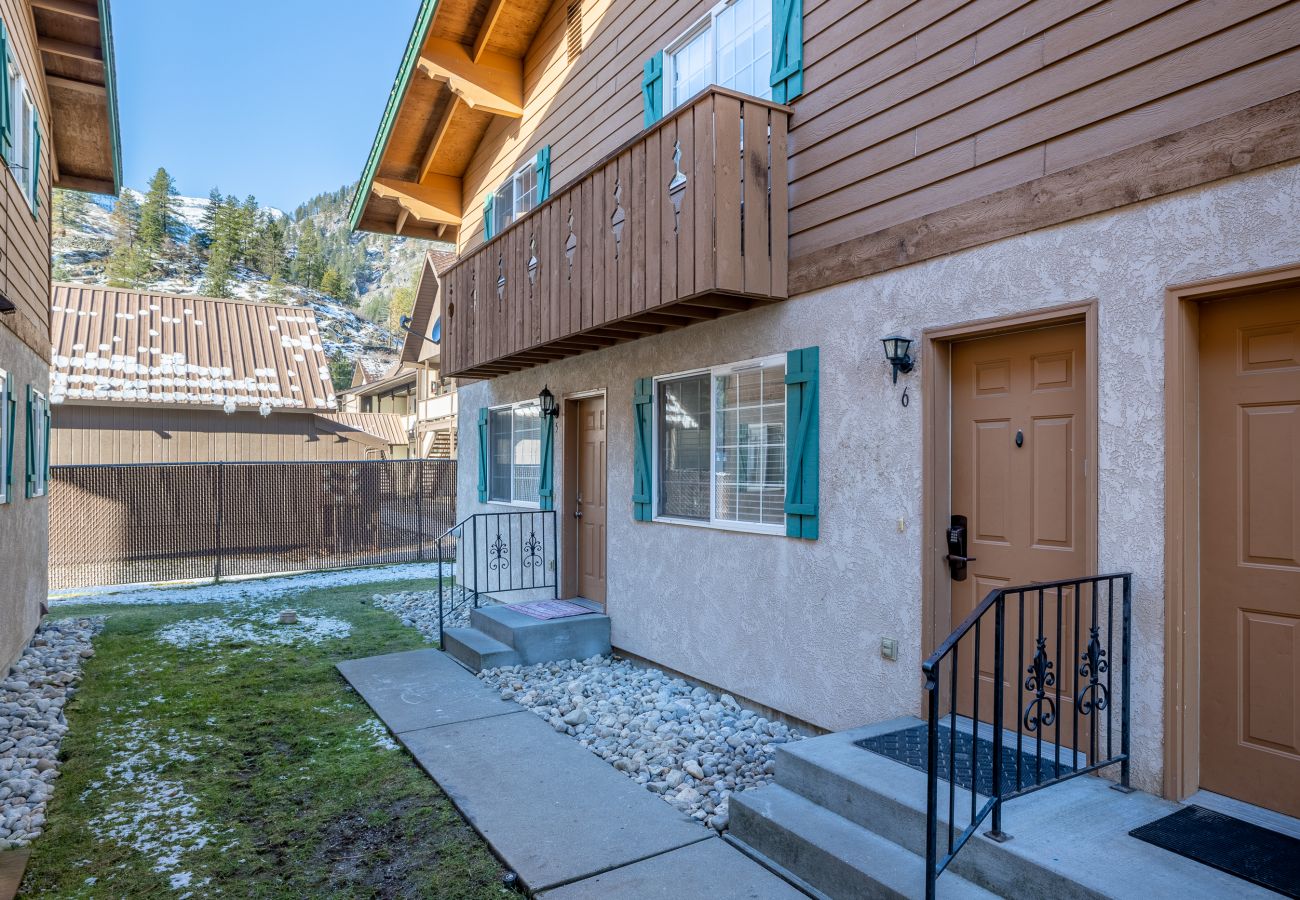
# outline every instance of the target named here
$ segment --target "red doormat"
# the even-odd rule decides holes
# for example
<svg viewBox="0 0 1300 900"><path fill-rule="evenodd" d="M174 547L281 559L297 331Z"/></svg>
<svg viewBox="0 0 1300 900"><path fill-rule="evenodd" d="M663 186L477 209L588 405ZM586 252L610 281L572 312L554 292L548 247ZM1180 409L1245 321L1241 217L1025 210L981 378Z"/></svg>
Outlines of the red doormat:
<svg viewBox="0 0 1300 900"><path fill-rule="evenodd" d="M508 608L535 618L544 620L561 618L593 613L593 610L567 601L558 600L554 601L541 601L509 605Z"/></svg>

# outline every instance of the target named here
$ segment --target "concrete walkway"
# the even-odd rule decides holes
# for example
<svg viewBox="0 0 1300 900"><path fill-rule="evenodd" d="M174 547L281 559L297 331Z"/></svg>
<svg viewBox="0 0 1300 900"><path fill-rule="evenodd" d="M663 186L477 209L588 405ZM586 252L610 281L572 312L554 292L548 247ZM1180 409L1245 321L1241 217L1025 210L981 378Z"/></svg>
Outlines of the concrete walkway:
<svg viewBox="0 0 1300 900"><path fill-rule="evenodd" d="M709 896L713 900L798 898L804 896L786 883L519 705L503 699L439 650L425 649L343 662L337 667L529 891L553 900L580 900L587 897L670 898Z"/></svg>

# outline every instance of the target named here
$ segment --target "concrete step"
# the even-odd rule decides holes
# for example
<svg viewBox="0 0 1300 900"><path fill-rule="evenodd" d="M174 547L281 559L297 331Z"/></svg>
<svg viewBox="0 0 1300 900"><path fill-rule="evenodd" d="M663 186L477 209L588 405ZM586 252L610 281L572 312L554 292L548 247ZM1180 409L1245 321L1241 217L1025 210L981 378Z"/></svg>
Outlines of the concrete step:
<svg viewBox="0 0 1300 900"><path fill-rule="evenodd" d="M747 852L831 898L910 898L924 896L925 858L775 783L732 795L729 806L731 839ZM945 898L977 898L989 900L997 896L949 871L938 880L938 896Z"/></svg>
<svg viewBox="0 0 1300 900"><path fill-rule="evenodd" d="M511 647L474 628L451 628L444 630L444 649L455 659L472 672L478 673L481 669L521 664L520 655Z"/></svg>
<svg viewBox="0 0 1300 900"><path fill-rule="evenodd" d="M522 664L529 665L561 659L581 659L610 653L610 618L599 611L599 606L585 601L573 601L594 610L592 614L545 620L533 618L503 605L484 605L470 611L470 626L516 651Z"/></svg>

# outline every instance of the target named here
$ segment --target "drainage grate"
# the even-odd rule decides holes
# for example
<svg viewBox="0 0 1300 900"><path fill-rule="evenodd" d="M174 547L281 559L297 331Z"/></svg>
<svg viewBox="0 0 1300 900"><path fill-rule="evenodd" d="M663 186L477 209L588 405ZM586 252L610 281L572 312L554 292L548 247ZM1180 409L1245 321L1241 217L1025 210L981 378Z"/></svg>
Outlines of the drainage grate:
<svg viewBox="0 0 1300 900"><path fill-rule="evenodd" d="M1064 761L1058 765L1052 757L1041 757L1029 752L1016 753L1015 746L1004 739L1002 752L1003 796L1014 794L1020 789L1051 781L1075 769ZM985 796L992 796L992 770L993 741L982 737L975 737L973 755L971 733L959 732L953 762L953 781L962 788L973 789L972 768L977 770L979 780L974 790ZM923 772L927 769L927 725L920 725L878 735L855 742L856 746L889 758ZM939 726L940 779L949 780L948 762L954 734L949 727Z"/></svg>

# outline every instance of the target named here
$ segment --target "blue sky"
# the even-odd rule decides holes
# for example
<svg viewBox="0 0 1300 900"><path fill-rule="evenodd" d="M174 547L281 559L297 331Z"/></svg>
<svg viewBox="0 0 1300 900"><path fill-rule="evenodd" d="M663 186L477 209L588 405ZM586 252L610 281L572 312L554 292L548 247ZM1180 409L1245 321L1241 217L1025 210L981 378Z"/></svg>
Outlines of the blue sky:
<svg viewBox="0 0 1300 900"><path fill-rule="evenodd" d="M418 0L115 0L112 5L121 123L124 185L142 190L160 164L174 176L181 195L205 196L214 185L225 193L254 194L261 203L289 210L312 195L354 181L361 173L420 1Z"/></svg>

